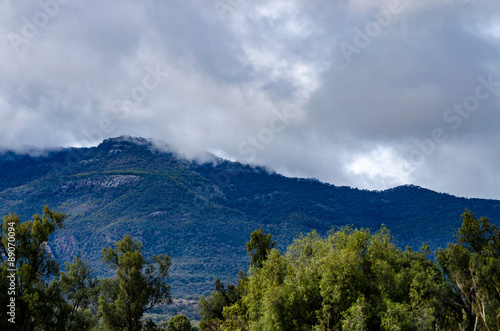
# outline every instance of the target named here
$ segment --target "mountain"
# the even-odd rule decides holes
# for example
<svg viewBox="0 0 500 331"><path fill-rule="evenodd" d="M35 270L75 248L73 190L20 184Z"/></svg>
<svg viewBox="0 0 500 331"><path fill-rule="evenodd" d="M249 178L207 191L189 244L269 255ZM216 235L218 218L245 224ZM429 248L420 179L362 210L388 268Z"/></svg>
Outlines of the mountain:
<svg viewBox="0 0 500 331"><path fill-rule="evenodd" d="M377 230L383 223L391 230L399 246L411 245L417 250L424 241L436 249L453 240L453 235L460 224L460 215L467 207L478 216L486 216L495 221L500 220L500 201L494 200L460 198L415 186L402 186L383 191L370 191L325 184L313 179L288 178L268 170L212 157L205 163L184 160L173 152L159 148L150 139L119 137L103 141L99 146L90 148L68 148L28 155L8 151L0 154L0 214L15 212L23 219L28 219L45 205L68 215L64 228L56 233L50 244L51 251L61 263L68 261L75 255L90 261L93 268L101 275L108 275L109 271L100 261L102 247L109 247L126 233L143 242L145 255L166 253L173 258L171 281L174 297L207 294L212 288L215 277L234 279L237 271L249 268L245 245L251 232L260 227L272 234L280 249L284 249L297 236L315 229L321 234L345 224Z"/></svg>

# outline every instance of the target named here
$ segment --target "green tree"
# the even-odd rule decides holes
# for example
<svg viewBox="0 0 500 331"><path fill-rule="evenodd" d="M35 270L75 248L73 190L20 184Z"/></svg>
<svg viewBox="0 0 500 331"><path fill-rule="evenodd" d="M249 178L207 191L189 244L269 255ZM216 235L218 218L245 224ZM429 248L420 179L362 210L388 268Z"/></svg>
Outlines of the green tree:
<svg viewBox="0 0 500 331"><path fill-rule="evenodd" d="M457 231L457 244L450 244L446 250L440 250L436 257L437 263L430 259L430 247L424 243L420 251L414 251L409 247L404 251L397 247L388 229L383 226L378 232L372 233L367 229L354 229L348 226L331 233L325 238L314 232L296 239L284 254L272 248L271 238L260 230L254 232L247 249L252 260L248 275L242 278L237 287L240 298L231 303L227 298L225 286L217 279L211 297L200 300L201 314L204 318L200 324L203 330L223 330L232 331L255 330L419 330L453 330L457 329L500 330L500 230L486 218L477 219L468 211L462 215L462 227Z"/></svg>
<svg viewBox="0 0 500 331"><path fill-rule="evenodd" d="M149 319L144 322L144 325L141 331L158 331L163 330L151 319Z"/></svg>
<svg viewBox="0 0 500 331"><path fill-rule="evenodd" d="M176 315L169 319L168 324L168 331L191 331L191 324L189 318L184 315Z"/></svg>
<svg viewBox="0 0 500 331"><path fill-rule="evenodd" d="M457 244L449 244L445 250L440 250L437 255L437 261L448 279L453 290L452 294L449 298L450 310L458 306L464 314L456 313L450 315L458 325L462 326L467 330L474 330L480 322L486 330L500 329L500 231L496 225L491 223L489 219L485 217L477 219L471 211L467 210L462 215L461 220L462 224L456 235L457 239Z"/></svg>
<svg viewBox="0 0 500 331"><path fill-rule="evenodd" d="M224 307L223 310L224 321L221 328L225 331L242 331L247 330L247 326L244 317L245 312L242 307L240 302L237 302L232 305Z"/></svg>
<svg viewBox="0 0 500 331"><path fill-rule="evenodd" d="M238 274L238 280L236 285L228 284L227 289L218 277L215 281L214 289L208 297L201 296L198 305L198 311L202 318L200 322L200 330L217 329L225 326L226 330L237 330L240 326L244 324L243 319L238 316L234 312L241 312L243 308L237 305L243 295L247 278L247 274L241 270ZM247 251L251 259L250 264L250 270L254 270L262 267L263 263L267 258L269 253L276 244L272 239L271 234L265 234L261 228L251 233L250 240L246 245ZM224 308L233 307L227 310L226 315L224 315ZM228 316L230 320L225 323Z"/></svg>
<svg viewBox="0 0 500 331"><path fill-rule="evenodd" d="M65 268L66 271L60 273L59 282L62 293L71 308L66 325L66 329L75 329L86 330L91 328L97 324L96 314L97 304L97 298L99 290L99 283L96 277L92 275L92 270L85 262L74 256L72 263L66 263Z"/></svg>
<svg viewBox="0 0 500 331"><path fill-rule="evenodd" d="M227 287L223 284L219 278L215 279L214 289L208 297L201 296L198 305L198 311L201 317L200 326L202 330L207 329L209 325L214 324L215 321L219 321L220 324L225 319L223 313L224 308L232 305L240 300L243 294L243 288L242 283L247 275L240 271L238 283L236 285L232 284L228 284Z"/></svg>
<svg viewBox="0 0 500 331"><path fill-rule="evenodd" d="M103 280L103 292L99 298L99 311L105 326L111 330L126 330L133 331L142 329L141 319L142 314L160 303L171 303L170 286L165 283L171 263L171 258L165 254L153 256L152 261L145 259L142 254L142 244L133 240L129 235L125 235L122 239L115 244L115 248L102 248L103 258L111 268L117 270L114 278Z"/></svg>
<svg viewBox="0 0 500 331"><path fill-rule="evenodd" d="M376 330L380 329L401 330L426 330L440 327L442 318L441 299L446 284L438 266L427 258L428 253L424 248L421 252L403 251L396 247L388 230L384 227L374 235L365 229L358 230L346 227L323 238L314 232L297 240L289 247L284 255L272 249L261 267L250 272L240 306L245 311L231 314L236 322L241 318L249 330Z"/></svg>
<svg viewBox="0 0 500 331"><path fill-rule="evenodd" d="M21 222L18 216L11 213L4 217L1 232L0 248L2 264L0 268L2 279L0 286L5 286L4 278L8 275L15 275L16 290L16 330L23 330L62 329L68 313L67 305L61 296L58 282L50 282L51 278L57 275L59 268L49 249L49 238L56 230L62 228L66 215L52 210L45 206L41 217L39 214L34 215L32 220ZM5 301L5 294L9 290L2 287L2 297ZM7 329L13 325L1 324L2 329ZM14 273L6 269L18 269ZM7 323L4 317L0 323Z"/></svg>
<svg viewBox="0 0 500 331"><path fill-rule="evenodd" d="M247 251L251 258L250 265L253 267L258 268L262 267L263 262L265 261L269 252L275 245L276 241L271 240L272 237L271 234L265 234L262 228L259 228L251 233L250 240L246 245Z"/></svg>

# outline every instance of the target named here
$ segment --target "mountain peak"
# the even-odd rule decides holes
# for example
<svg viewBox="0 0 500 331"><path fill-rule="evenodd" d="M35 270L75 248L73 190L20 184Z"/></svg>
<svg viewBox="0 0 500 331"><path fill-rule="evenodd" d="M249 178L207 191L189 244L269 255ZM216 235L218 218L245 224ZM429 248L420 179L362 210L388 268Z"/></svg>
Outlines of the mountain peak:
<svg viewBox="0 0 500 331"><path fill-rule="evenodd" d="M100 145L123 143L126 143L138 145L152 145L152 141L153 140L140 137L134 137L126 135L123 135L118 137L105 139Z"/></svg>

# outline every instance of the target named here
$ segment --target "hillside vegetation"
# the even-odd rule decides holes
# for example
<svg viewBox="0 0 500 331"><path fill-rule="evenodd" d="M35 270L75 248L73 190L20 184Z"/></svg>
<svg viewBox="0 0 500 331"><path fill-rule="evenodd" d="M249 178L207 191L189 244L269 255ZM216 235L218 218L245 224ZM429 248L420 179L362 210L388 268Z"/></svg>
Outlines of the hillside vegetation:
<svg viewBox="0 0 500 331"><path fill-rule="evenodd" d="M247 272L240 271L236 284L225 284L217 277L215 287L208 297L201 296L198 307L202 319L199 324L201 330L241 331L250 330L485 330L500 329L500 229L486 217L478 219L469 210L462 214L461 225L456 235L457 241L436 252L436 261L430 260L431 250L424 243L418 252L408 247L404 251L396 246L389 230L384 225L375 233L363 228L344 227L323 237L315 231L295 239L284 254L274 248L276 241L261 229L252 232L246 249L251 261ZM112 277L96 278L89 264L76 257L61 270L49 249L51 235L61 229L67 216L51 210L46 205L41 216L36 213L31 221L21 222L17 215L9 214L4 217L0 233L0 277L1 305L7 309L7 318L0 319L0 330L119 330L140 331L153 330L184 331L197 330L186 316L181 314L155 322L144 314L159 305L172 303L171 288L168 279L172 259L166 254L155 255L149 259L142 254L143 244L127 235L110 247L101 248L102 259L112 271Z"/></svg>
<svg viewBox="0 0 500 331"><path fill-rule="evenodd" d="M396 246L403 248L408 244L417 250L424 240L434 250L453 241L453 232L461 225L457 216L467 209L495 220L500 219L500 201L492 200L460 198L414 186L403 186L384 191L369 191L331 185L311 179L288 178L268 170L212 157L205 163L186 161L171 151L160 150L150 141L142 138L121 137L106 140L96 147L59 149L37 156L21 155L11 152L0 153L0 214L16 213L22 221L30 219L43 204L68 215L63 228L54 234L49 248L59 263L71 262L74 256L87 261L99 277L107 277L113 274L102 260L101 249L117 242L126 234L143 243L143 253L147 257L158 254L169 254L173 263L170 271L173 297L194 300L200 294L208 295L216 278L235 280L237 270L246 270L248 260L244 245L253 230L260 228L272 234L277 243L276 248L283 252L300 234L315 230L321 235L346 225L376 231L383 224L392 231Z"/></svg>

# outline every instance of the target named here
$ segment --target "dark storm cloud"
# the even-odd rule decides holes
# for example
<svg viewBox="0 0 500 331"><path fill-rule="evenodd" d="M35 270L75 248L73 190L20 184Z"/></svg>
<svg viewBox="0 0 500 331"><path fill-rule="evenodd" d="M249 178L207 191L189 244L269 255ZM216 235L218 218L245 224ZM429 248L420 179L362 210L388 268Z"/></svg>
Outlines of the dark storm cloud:
<svg viewBox="0 0 500 331"><path fill-rule="evenodd" d="M10 0L0 5L0 108L0 148L20 148L26 145L44 147L97 144L101 139L124 134L162 139L187 157L195 157L207 150L232 159L266 165L288 175L317 178L334 184L376 189L411 183L458 195L500 198L499 154L500 36L500 4L496 1L466 1L354 0L334 3L325 1L122 1L118 3L113 1L49 0L26 3ZM480 98L475 106L476 90L481 83Z"/></svg>

